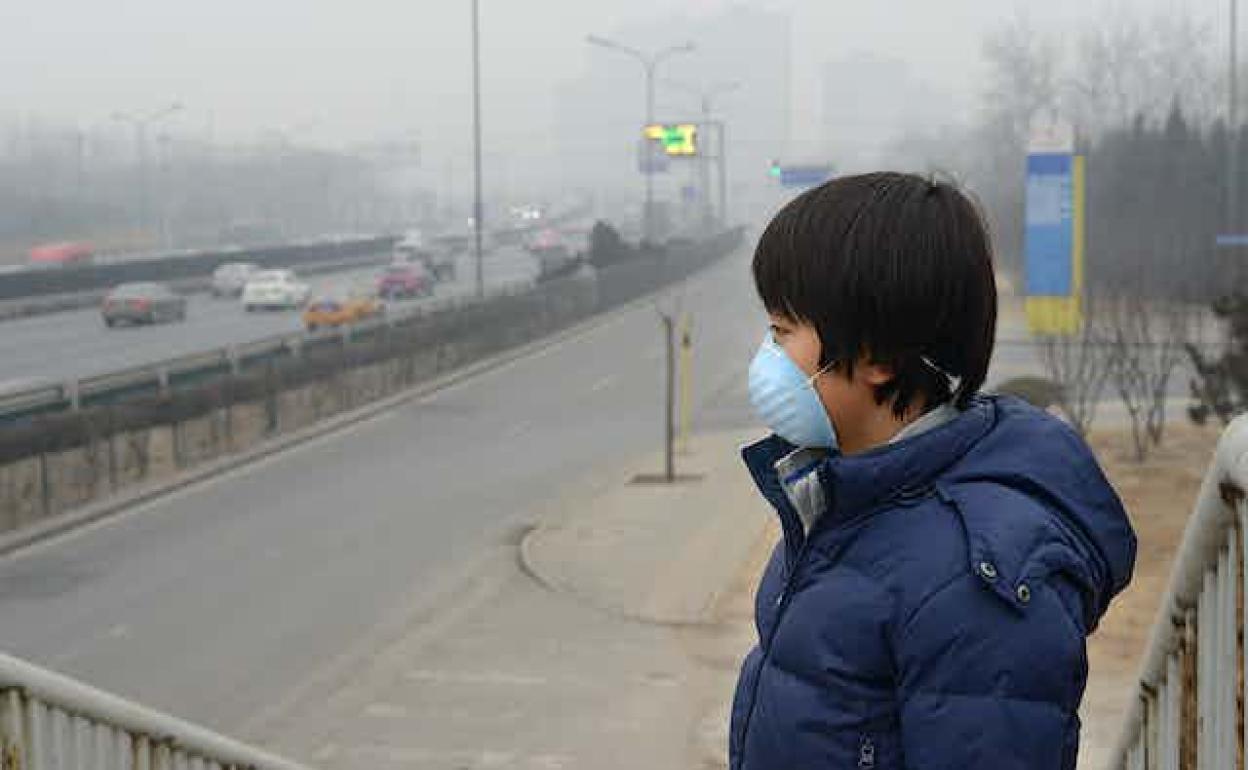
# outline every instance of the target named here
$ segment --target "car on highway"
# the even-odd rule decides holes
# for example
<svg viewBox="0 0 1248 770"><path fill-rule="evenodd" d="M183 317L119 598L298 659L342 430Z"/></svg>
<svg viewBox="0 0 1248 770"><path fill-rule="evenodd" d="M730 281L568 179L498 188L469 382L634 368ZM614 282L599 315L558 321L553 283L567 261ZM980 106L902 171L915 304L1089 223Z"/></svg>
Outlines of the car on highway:
<svg viewBox="0 0 1248 770"><path fill-rule="evenodd" d="M166 284L155 282L124 283L114 288L105 296L101 310L103 321L109 328L122 324L153 324L165 322L185 321L187 314L187 299L173 292Z"/></svg>
<svg viewBox="0 0 1248 770"><path fill-rule="evenodd" d="M45 268L62 268L90 264L94 258L94 249L90 244L74 242L43 244L30 249L28 256L29 263L32 267Z"/></svg>
<svg viewBox="0 0 1248 770"><path fill-rule="evenodd" d="M308 304L303 314L303 323L308 332L314 332L321 328L334 328L380 316L386 311L382 301L372 294L360 292L352 292L344 296L330 295L319 297Z"/></svg>
<svg viewBox="0 0 1248 770"><path fill-rule="evenodd" d="M212 278L211 292L214 297L239 297L251 277L261 269L256 264L241 262L221 264L214 272Z"/></svg>
<svg viewBox="0 0 1248 770"><path fill-rule="evenodd" d="M310 292L309 285L299 280L293 270L262 270L252 275L243 288L241 299L244 309L248 312L264 309L293 309L303 307L307 303Z"/></svg>
<svg viewBox="0 0 1248 770"><path fill-rule="evenodd" d="M377 294L386 299L424 297L432 295L434 289L432 275L422 262L402 262L390 264L377 279Z"/></svg>

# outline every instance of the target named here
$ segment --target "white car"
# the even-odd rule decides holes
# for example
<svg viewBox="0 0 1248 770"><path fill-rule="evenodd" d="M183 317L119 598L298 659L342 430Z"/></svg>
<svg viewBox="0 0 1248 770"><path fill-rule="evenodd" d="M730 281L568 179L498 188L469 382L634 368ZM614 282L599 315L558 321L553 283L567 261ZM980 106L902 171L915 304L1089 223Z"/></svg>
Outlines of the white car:
<svg viewBox="0 0 1248 770"><path fill-rule="evenodd" d="M289 309L302 307L307 303L310 292L309 285L300 281L292 270L264 270L256 273L248 280L242 292L242 304L248 312L260 309Z"/></svg>
<svg viewBox="0 0 1248 770"><path fill-rule="evenodd" d="M260 271L259 267L250 263L227 263L218 267L213 273L211 290L214 297L235 297L239 296L250 279Z"/></svg>

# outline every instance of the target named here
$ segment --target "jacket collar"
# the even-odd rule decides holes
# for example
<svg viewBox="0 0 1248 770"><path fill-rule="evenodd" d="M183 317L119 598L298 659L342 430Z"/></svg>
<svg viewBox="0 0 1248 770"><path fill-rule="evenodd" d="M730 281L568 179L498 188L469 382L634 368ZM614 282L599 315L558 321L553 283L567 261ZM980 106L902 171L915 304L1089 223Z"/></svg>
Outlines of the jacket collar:
<svg viewBox="0 0 1248 770"><path fill-rule="evenodd" d="M847 456L834 452L820 463L818 472L825 487L828 509L820 519L820 526L833 526L873 511L888 501L929 490L938 476L960 458L991 429L996 417L996 402L992 397L980 396L954 419L938 427L899 443L884 445L860 454ZM798 515L784 491L775 467L777 462L797 448L777 436L773 435L743 449L742 455L759 490L779 513L786 540L794 549L799 547L805 535Z"/></svg>

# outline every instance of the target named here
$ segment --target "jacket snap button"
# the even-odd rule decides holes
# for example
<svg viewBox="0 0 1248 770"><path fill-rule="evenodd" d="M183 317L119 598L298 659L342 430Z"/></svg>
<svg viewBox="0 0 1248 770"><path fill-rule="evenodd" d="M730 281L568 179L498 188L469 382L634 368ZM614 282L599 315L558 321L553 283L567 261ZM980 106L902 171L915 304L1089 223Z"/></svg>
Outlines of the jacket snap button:
<svg viewBox="0 0 1248 770"><path fill-rule="evenodd" d="M1031 600L1031 591L1027 584L1023 583L1018 586L1016 590L1016 596L1021 603L1026 604Z"/></svg>
<svg viewBox="0 0 1248 770"><path fill-rule="evenodd" d="M994 580L999 576L996 567L991 562L983 561L978 565L978 569L982 577L988 580Z"/></svg>

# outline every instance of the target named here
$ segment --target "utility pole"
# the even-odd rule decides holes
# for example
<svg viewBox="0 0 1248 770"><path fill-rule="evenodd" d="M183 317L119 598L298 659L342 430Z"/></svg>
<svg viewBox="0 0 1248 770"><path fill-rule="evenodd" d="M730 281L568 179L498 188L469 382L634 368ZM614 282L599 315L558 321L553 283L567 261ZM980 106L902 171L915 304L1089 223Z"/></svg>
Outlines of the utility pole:
<svg viewBox="0 0 1248 770"><path fill-rule="evenodd" d="M135 131L135 138L140 176L140 191L139 224L141 230L151 225L150 206L151 195L147 135L148 126L181 111L184 106L179 102L174 102L153 112L142 114L115 112L112 116L114 120L131 124Z"/></svg>
<svg viewBox="0 0 1248 770"><path fill-rule="evenodd" d="M741 86L741 82L733 81L716 83L706 87L702 87L675 81L667 81L668 85L698 96L700 100L701 112L701 131L705 134L700 141L699 153L703 171L705 204L704 215L707 220L706 224L710 225L710 164L712 160L716 162L718 173L718 209L721 223L726 224L727 220L726 146L725 135L725 124L723 120L713 120L714 98L738 90ZM716 137L714 156L709 155L709 137L713 127Z"/></svg>
<svg viewBox="0 0 1248 770"><path fill-rule="evenodd" d="M479 0L472 0L473 105L474 135L474 198L473 213L476 296L480 299L484 297L483 254L483 211L482 188L482 139L480 77L480 45Z"/></svg>
<svg viewBox="0 0 1248 770"><path fill-rule="evenodd" d="M691 53L695 50L694 44L690 42L653 52L644 52L602 37L589 35L586 40L591 44L624 54L638 61L644 67L646 96L644 125L652 125L655 121L655 78L658 65L668 58L678 54ZM645 197L642 219L643 241L652 242L655 234L653 224L654 190L653 173L646 158L647 166L644 170L645 182Z"/></svg>
<svg viewBox="0 0 1248 770"><path fill-rule="evenodd" d="M1230 0L1228 83L1228 147L1229 153L1228 172L1229 176L1227 202L1226 222L1227 232L1238 235L1241 223L1239 215L1240 179L1239 139L1240 131L1238 112L1239 95L1238 90L1238 0Z"/></svg>

